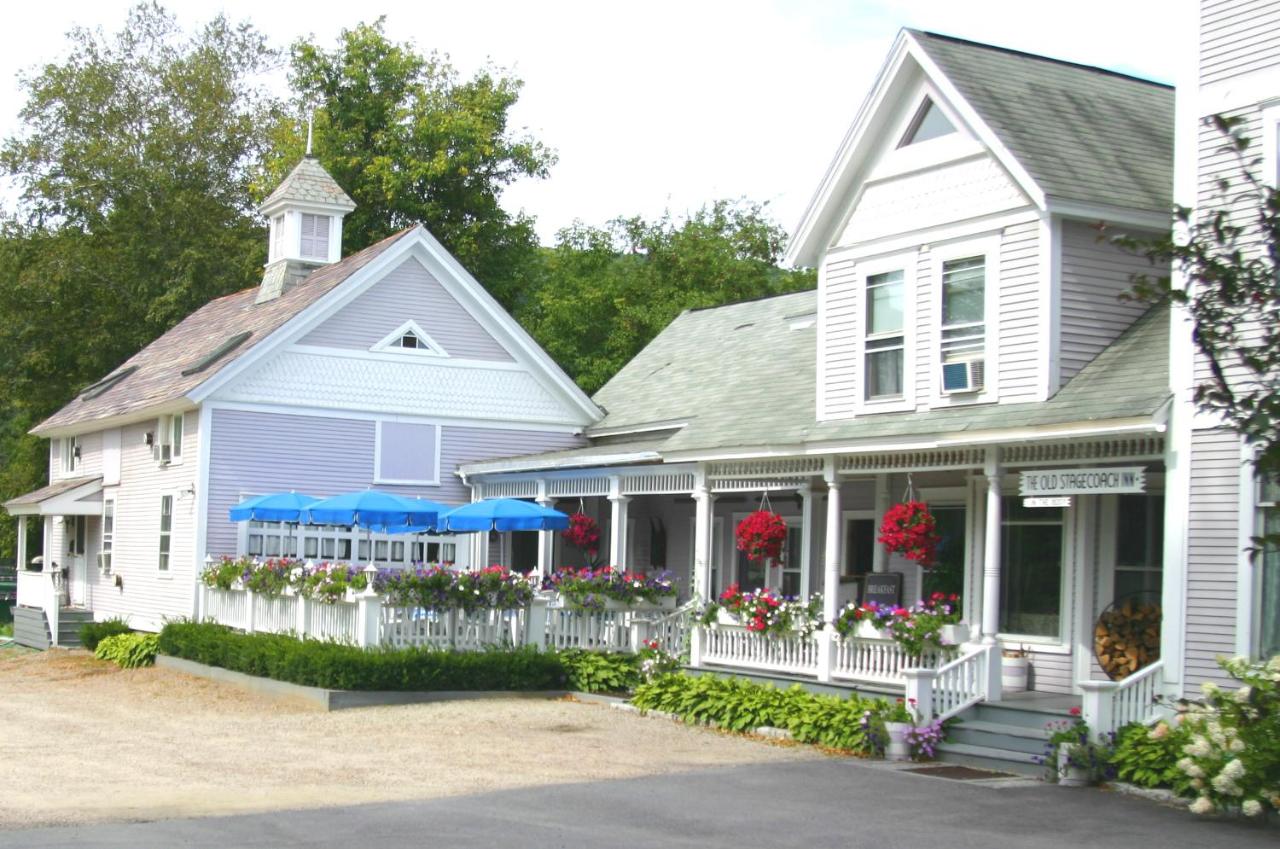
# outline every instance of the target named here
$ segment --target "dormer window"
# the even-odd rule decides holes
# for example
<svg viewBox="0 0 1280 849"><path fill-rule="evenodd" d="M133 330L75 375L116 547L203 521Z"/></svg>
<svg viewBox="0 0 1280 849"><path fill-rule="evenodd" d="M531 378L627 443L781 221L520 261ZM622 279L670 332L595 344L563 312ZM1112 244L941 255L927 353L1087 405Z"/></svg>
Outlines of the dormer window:
<svg viewBox="0 0 1280 849"><path fill-rule="evenodd" d="M449 356L426 332L413 321L407 321L372 347L372 351L390 352L443 357Z"/></svg>
<svg viewBox="0 0 1280 849"><path fill-rule="evenodd" d="M303 258L329 260L329 245L330 223L331 216L301 213L301 222L300 253Z"/></svg>
<svg viewBox="0 0 1280 849"><path fill-rule="evenodd" d="M922 103L898 147L904 147L948 135L956 132L956 128L931 99L926 97Z"/></svg>

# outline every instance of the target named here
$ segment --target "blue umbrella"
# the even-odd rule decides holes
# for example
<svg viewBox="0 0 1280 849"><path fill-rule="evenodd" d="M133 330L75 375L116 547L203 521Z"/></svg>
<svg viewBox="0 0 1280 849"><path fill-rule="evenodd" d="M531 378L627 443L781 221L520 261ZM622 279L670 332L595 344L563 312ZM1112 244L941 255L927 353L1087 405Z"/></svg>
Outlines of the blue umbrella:
<svg viewBox="0 0 1280 849"><path fill-rule="evenodd" d="M301 515L307 507L317 501L315 497L290 491L275 493L248 498L229 510L230 521L236 522L249 520L296 523L301 521Z"/></svg>
<svg viewBox="0 0 1280 849"><path fill-rule="evenodd" d="M304 511L304 521L311 524L355 526L366 528L413 525L422 528L436 526L441 514L449 508L424 499L410 499L393 494L370 489L335 496L315 502Z"/></svg>
<svg viewBox="0 0 1280 849"><path fill-rule="evenodd" d="M495 498L472 503L450 511L442 517L441 526L450 531L523 531L566 530L569 526L568 514L527 501L504 498Z"/></svg>

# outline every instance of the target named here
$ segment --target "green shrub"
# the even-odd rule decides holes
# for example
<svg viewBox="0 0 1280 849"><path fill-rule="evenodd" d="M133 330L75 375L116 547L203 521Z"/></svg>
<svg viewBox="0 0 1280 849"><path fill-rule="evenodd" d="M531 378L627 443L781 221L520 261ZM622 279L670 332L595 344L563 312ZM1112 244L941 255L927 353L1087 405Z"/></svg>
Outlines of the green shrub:
<svg viewBox="0 0 1280 849"><path fill-rule="evenodd" d="M1189 791L1191 779L1178 767L1178 762L1183 756L1183 749L1190 741L1189 729L1182 725L1172 725L1162 721L1152 728L1139 723L1126 726L1117 733L1111 759L1116 778L1146 788L1169 788L1183 796Z"/></svg>
<svg viewBox="0 0 1280 849"><path fill-rule="evenodd" d="M879 754L883 745L883 715L891 706L885 701L852 695L847 698L812 694L796 684L785 691L741 679L675 674L654 679L637 687L632 703L645 710L658 710L674 714L689 722L712 722L728 730L749 731L762 725L788 729L796 740L865 755Z"/></svg>
<svg viewBox="0 0 1280 849"><path fill-rule="evenodd" d="M79 636L81 644L90 651L95 651L100 641L107 637L130 633L132 629L126 624L125 620L119 617L116 617L99 622L86 623L79 629Z"/></svg>
<svg viewBox="0 0 1280 849"><path fill-rule="evenodd" d="M174 622L167 624L160 634L159 646L161 653L257 676L328 689L419 691L454 690L555 690L564 687L564 668L558 655L532 649L457 652L425 648L365 650L352 646L271 634L243 634L213 623Z"/></svg>
<svg viewBox="0 0 1280 849"><path fill-rule="evenodd" d="M595 652L576 649L560 651L558 655L564 670L567 689L592 693L623 693L632 691L641 683L641 657L635 654Z"/></svg>
<svg viewBox="0 0 1280 849"><path fill-rule="evenodd" d="M147 633L127 633L103 637L97 644L94 654L99 659L112 661L122 668L130 669L154 665L159 635Z"/></svg>

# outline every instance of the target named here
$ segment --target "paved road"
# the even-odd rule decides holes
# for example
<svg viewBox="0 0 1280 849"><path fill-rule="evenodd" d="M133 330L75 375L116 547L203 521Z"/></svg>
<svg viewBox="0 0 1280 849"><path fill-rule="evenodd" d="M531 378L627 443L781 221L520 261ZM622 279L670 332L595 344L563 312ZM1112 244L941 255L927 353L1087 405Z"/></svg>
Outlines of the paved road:
<svg viewBox="0 0 1280 849"><path fill-rule="evenodd" d="M989 786L905 774L848 760L833 759L758 767L735 767L675 776L557 786L420 802L379 804L260 815L0 832L0 848L98 847L120 849L339 847L343 849L513 847L711 847L727 849L787 847L862 849L1006 849L1045 849L1049 847L1197 849L1229 845L1234 849L1280 846L1280 829L1199 819L1183 811L1096 790L1059 788L1047 785Z"/></svg>

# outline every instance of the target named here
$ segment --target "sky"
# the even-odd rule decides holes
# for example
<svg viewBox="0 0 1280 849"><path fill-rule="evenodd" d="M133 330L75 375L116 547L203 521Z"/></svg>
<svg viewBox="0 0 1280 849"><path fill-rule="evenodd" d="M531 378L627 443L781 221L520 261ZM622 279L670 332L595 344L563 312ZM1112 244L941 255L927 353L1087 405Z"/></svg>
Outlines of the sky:
<svg viewBox="0 0 1280 849"><path fill-rule="evenodd" d="M1175 32L1193 13L1193 0L1077 0L1071 3L1000 0L851 0L847 2L742 0L647 0L643 3L476 0L394 2L387 0L368 9L335 3L169 1L163 4L191 29L220 11L235 21L248 20L281 47L305 35L332 49L341 31L384 13L388 37L447 54L464 75L492 62L524 80L524 90L510 118L559 154L548 180L526 180L507 188L502 202L511 211L523 209L536 217L543 242L577 219L597 226L617 216L682 216L718 198L744 198L762 203L788 232L795 227L902 26L919 28L1172 82L1179 70ZM133 3L116 0L64 0L51 6L21 4L9 8L0 38L0 136L8 138L22 129L17 115L25 100L18 76L66 54L66 32L75 25L117 31ZM13 209L11 187L0 202Z"/></svg>

